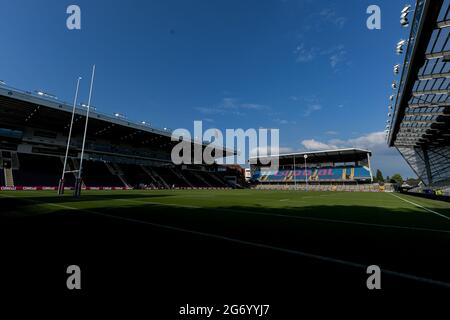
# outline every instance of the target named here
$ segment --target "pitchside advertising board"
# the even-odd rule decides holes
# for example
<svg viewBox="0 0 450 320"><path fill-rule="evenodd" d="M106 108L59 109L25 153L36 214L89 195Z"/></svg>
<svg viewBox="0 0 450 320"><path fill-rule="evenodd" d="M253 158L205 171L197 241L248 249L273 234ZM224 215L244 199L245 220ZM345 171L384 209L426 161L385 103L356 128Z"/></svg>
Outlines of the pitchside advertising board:
<svg viewBox="0 0 450 320"><path fill-rule="evenodd" d="M55 191L59 188L55 187L37 186L33 187L21 186L15 186L11 187L3 186L0 189L2 191L37 191L48 190ZM132 190L132 188L126 187L84 187L81 189L86 190ZM74 188L66 187L65 186L65 190L71 190Z"/></svg>

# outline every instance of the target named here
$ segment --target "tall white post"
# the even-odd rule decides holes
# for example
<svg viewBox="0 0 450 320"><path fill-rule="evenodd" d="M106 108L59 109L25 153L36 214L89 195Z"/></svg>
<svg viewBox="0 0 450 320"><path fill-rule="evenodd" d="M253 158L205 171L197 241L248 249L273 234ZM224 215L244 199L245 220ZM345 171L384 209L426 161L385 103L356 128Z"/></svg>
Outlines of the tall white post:
<svg viewBox="0 0 450 320"><path fill-rule="evenodd" d="M95 73L95 65L93 65L92 72L90 87L88 100L86 118L84 133L83 138L81 154L80 163L78 174L77 183L75 192L75 196L79 196L81 192L81 183L82 167L84 155L85 145L87 133L88 124L90 109L91 98L92 94L93 84Z"/></svg>
<svg viewBox="0 0 450 320"><path fill-rule="evenodd" d="M293 173L294 177L294 181L295 189L297 189L296 178L296 169L295 154L294 156L294 161L293 159L294 166Z"/></svg>
<svg viewBox="0 0 450 320"><path fill-rule="evenodd" d="M307 190L308 180L307 164L307 162L306 161L308 156L305 153L304 157L305 163L305 190Z"/></svg>
<svg viewBox="0 0 450 320"><path fill-rule="evenodd" d="M73 107L70 125L66 150L64 161L62 174L59 185L58 190L58 194L63 194L64 192L64 182L66 170L68 155L71 140L71 136L73 127L73 123L76 109L76 104L78 95L80 80L83 78L79 77L78 77L73 105Z"/></svg>
<svg viewBox="0 0 450 320"><path fill-rule="evenodd" d="M367 157L369 169L371 181L372 184L373 182L373 175L371 170L371 166L370 157L369 153L367 153Z"/></svg>

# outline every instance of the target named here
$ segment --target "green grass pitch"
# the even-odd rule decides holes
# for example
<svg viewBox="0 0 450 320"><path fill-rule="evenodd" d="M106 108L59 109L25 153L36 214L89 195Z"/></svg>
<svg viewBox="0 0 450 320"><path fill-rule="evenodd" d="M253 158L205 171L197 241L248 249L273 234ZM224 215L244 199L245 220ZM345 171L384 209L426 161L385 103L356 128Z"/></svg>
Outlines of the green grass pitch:
<svg viewBox="0 0 450 320"><path fill-rule="evenodd" d="M45 256L55 257L49 246L55 241L63 241L73 251L60 254L62 260L72 255L88 265L116 261L116 256L126 257L127 265L144 266L165 272L186 259L195 265L189 272L199 277L210 272L205 266L227 268L237 278L256 282L252 275L275 272L280 278L298 276L301 283L316 284L339 278L351 279L345 283L358 289L365 286L365 266L377 264L386 272L385 287L450 288L450 263L449 259L450 237L450 204L394 193L309 192L250 190L160 190L156 191L135 190L131 191L83 191L80 199L74 199L68 191L63 197L47 191L0 192L1 223L4 233L21 239L19 247L23 250L43 250ZM170 264L146 264L142 258L142 252ZM227 287L231 280L220 276L219 285ZM187 281L174 271L172 281ZM270 268L268 262L280 262ZM272 285L277 285L281 279L274 279ZM195 284L199 286L208 286L207 282Z"/></svg>

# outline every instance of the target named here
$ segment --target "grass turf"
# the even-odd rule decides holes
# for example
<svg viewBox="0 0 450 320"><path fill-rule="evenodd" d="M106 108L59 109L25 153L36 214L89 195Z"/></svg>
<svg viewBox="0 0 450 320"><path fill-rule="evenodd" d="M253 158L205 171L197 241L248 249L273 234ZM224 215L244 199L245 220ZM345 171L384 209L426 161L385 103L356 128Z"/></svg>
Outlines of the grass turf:
<svg viewBox="0 0 450 320"><path fill-rule="evenodd" d="M209 288L211 279L216 280L217 288L232 289L232 284L238 286L241 292L268 294L256 279L263 276L270 287L284 288L279 281L313 288L326 286L332 283L357 290L364 289L367 276L363 267L375 264L388 271L383 283L385 288L413 288L440 289L446 287L435 283L426 283L429 279L450 284L448 248L450 244L450 207L448 203L395 194L380 193L308 192L247 190L179 190L137 191L84 191L80 199L73 199L70 194L60 197L49 191L0 192L2 233L11 244L11 238L19 240L11 247L9 254L15 257L20 250L32 256L38 252L48 260L47 269L75 260L88 267L104 286L107 280L101 281L101 267L110 264L119 266L129 279L134 279L132 274L151 270L152 274L170 275L170 279L158 286L163 293L168 284ZM68 250L58 251L57 243L63 243ZM90 286L91 290L98 290L93 279ZM120 285L130 289L131 283L126 281ZM139 279L143 284L150 279ZM242 282L253 284L242 286Z"/></svg>

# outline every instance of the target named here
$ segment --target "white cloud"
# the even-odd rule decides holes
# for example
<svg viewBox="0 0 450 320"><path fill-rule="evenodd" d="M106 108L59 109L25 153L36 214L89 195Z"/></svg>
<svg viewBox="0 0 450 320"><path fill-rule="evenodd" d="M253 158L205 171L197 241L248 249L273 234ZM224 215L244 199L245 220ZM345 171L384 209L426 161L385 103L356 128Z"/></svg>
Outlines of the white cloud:
<svg viewBox="0 0 450 320"><path fill-rule="evenodd" d="M268 155L272 154L273 155L289 153L294 152L294 150L292 148L288 147L280 147L277 149L269 147L271 146L266 147L258 147L251 150L249 154L252 157L254 157L258 155Z"/></svg>
<svg viewBox="0 0 450 320"><path fill-rule="evenodd" d="M265 105L253 103L239 103L238 99L232 98L223 98L217 106L213 107L199 107L193 108L201 113L210 115L215 114L223 115L229 113L239 116L243 116L246 114L240 110L268 110L271 108Z"/></svg>
<svg viewBox="0 0 450 320"><path fill-rule="evenodd" d="M289 120L285 119L281 119L277 118L273 120L275 122L281 125L294 124L296 124L296 121Z"/></svg>
<svg viewBox="0 0 450 320"><path fill-rule="evenodd" d="M304 44L302 43L298 45L294 51L294 53L296 56L296 61L299 62L308 62L314 60L319 53L319 49L315 47L306 48Z"/></svg>
<svg viewBox="0 0 450 320"><path fill-rule="evenodd" d="M307 105L307 107L304 113L304 116L309 116L314 112L318 111L322 109L322 105L315 103L316 104L311 104Z"/></svg>
<svg viewBox="0 0 450 320"><path fill-rule="evenodd" d="M313 139L305 140L302 141L302 144L306 149L311 150L317 149L318 150L353 147L357 148L382 150L387 149L385 139L385 134L383 131L370 133L356 138L351 138L346 140L336 139L331 139L325 142L318 141ZM337 134L333 131L328 131L328 133Z"/></svg>
<svg viewBox="0 0 450 320"><path fill-rule="evenodd" d="M329 130L330 131L326 131L325 134L328 135L336 135L339 133L337 131Z"/></svg>
<svg viewBox="0 0 450 320"><path fill-rule="evenodd" d="M328 8L322 10L319 14L320 17L322 17L323 21L333 24L339 28L343 27L347 19L343 16L339 16L335 10Z"/></svg>
<svg viewBox="0 0 450 320"><path fill-rule="evenodd" d="M306 150L315 150L319 151L320 150L326 150L339 148L335 145L334 145L318 141L314 139L307 139L309 140L304 140L301 142L302 144Z"/></svg>
<svg viewBox="0 0 450 320"><path fill-rule="evenodd" d="M372 152L372 165L373 171L378 168L382 170L385 175L391 175L395 173L399 173L405 176L411 177L415 176L414 174L404 160L394 148L389 148L385 140L385 134L382 130L378 132L374 132L359 136L359 137L342 140L343 139L332 139L325 141L320 141L313 139L302 140L301 143L305 150L322 150L354 147L368 150Z"/></svg>
<svg viewBox="0 0 450 320"><path fill-rule="evenodd" d="M347 52L342 44L323 49L321 49L314 47L307 48L304 43L299 44L294 51L296 57L296 61L300 63L304 63L309 62L315 59L320 56L326 56L331 66L334 70L339 65L347 61Z"/></svg>
<svg viewBox="0 0 450 320"><path fill-rule="evenodd" d="M264 105L251 103L243 103L245 104L240 104L238 107L245 109L260 110L268 109L269 107Z"/></svg>

